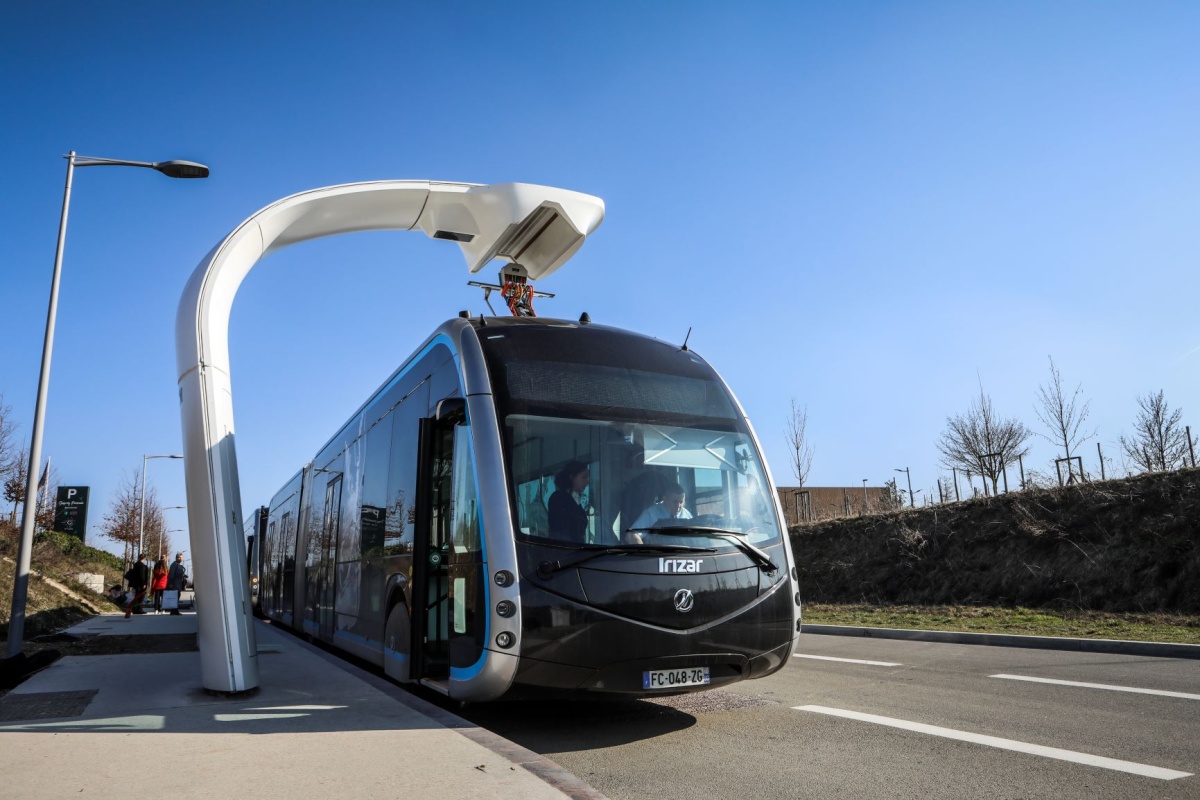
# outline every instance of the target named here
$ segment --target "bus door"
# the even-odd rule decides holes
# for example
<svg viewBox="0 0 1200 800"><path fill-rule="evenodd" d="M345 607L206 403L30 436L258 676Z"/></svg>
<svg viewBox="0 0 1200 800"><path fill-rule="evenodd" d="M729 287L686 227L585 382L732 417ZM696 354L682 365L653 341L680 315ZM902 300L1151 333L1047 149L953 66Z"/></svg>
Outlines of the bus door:
<svg viewBox="0 0 1200 800"><path fill-rule="evenodd" d="M475 609L482 572L479 562L478 525L474 522L478 514L464 405L461 399L442 400L436 417L422 420L419 446L418 497L414 551L413 615L413 677L444 690L451 666L465 666L476 662L481 648L476 647ZM469 641L468 652L463 652L464 638Z"/></svg>
<svg viewBox="0 0 1200 800"><path fill-rule="evenodd" d="M330 476L325 488L324 510L319 542L319 559L317 567L317 621L319 637L323 640L331 640L334 632L335 569L337 543L340 526L340 516L342 485L342 474L338 472Z"/></svg>

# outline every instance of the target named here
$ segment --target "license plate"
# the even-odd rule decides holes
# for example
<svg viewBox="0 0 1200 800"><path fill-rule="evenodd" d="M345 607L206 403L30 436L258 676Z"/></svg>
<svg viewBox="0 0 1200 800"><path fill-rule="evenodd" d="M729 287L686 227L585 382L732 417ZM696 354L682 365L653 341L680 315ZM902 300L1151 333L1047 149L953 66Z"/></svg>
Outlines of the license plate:
<svg viewBox="0 0 1200 800"><path fill-rule="evenodd" d="M652 670L643 672L643 689L663 689L701 685L706 685L710 683L710 674L709 667L692 668L668 670Z"/></svg>

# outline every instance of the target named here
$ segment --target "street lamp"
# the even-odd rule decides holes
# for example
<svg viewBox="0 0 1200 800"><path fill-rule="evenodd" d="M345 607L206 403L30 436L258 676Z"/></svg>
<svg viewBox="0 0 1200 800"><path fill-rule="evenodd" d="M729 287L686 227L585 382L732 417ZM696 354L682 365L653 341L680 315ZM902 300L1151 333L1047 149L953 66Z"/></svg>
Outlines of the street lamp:
<svg viewBox="0 0 1200 800"><path fill-rule="evenodd" d="M907 478L908 490L910 497L910 508L915 507L914 495L911 484L911 475L908 467L902 469L896 468L893 471L905 473Z"/></svg>
<svg viewBox="0 0 1200 800"><path fill-rule="evenodd" d="M160 528L157 551L157 559L165 559L165 554L163 551L163 538L166 533L175 532L181 532L186 529L178 529L164 530ZM168 507L164 507L162 510L170 510L185 509L187 506L172 506Z"/></svg>
<svg viewBox="0 0 1200 800"><path fill-rule="evenodd" d="M143 162L79 156L72 150L65 157L68 163L52 279L34 420L30 445L25 504L23 510L16 571L14 576L13 597L8 636L7 657L12 658L20 654L23 640L34 524L36 516L37 468L40 464L45 413L63 254L74 167L103 166L124 166L150 168L172 178L206 178L209 174L208 166L188 161Z"/></svg>
<svg viewBox="0 0 1200 800"><path fill-rule="evenodd" d="M165 533L181 532L185 532L188 530L185 528L181 529L170 529L165 531ZM161 548L161 539L160 541L160 550ZM164 560L166 560L164 554Z"/></svg>
<svg viewBox="0 0 1200 800"><path fill-rule="evenodd" d="M144 455L143 458L141 489L139 505L139 538L138 555L144 554L144 502L145 496L146 464L147 460L159 458L178 459L182 459L183 455Z"/></svg>

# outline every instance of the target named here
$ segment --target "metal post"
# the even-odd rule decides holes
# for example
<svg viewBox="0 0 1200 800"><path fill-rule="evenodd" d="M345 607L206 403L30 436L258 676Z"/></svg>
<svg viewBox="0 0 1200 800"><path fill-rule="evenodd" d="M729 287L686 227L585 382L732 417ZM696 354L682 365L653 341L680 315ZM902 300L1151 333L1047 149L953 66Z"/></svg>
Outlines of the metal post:
<svg viewBox="0 0 1200 800"><path fill-rule="evenodd" d="M139 517L139 545L138 550L139 554L144 553L144 509L145 477L147 461L149 459L163 458L172 459L182 459L183 455L152 455L144 454L143 461L142 479L140 500ZM161 544L161 534L160 536L160 546Z"/></svg>
<svg viewBox="0 0 1200 800"><path fill-rule="evenodd" d="M145 477L147 456L143 455L143 465L141 477L141 489L139 497L139 533L138 556L144 554L144 511Z"/></svg>
<svg viewBox="0 0 1200 800"><path fill-rule="evenodd" d="M960 499L959 487L957 481L957 473L956 468L952 468L952 474L954 483L955 497L955 502L960 502L961 498Z"/></svg>
<svg viewBox="0 0 1200 800"><path fill-rule="evenodd" d="M23 511L8 636L7 657L11 658L21 654L24 631L25 615L33 539L33 528L36 516L37 470L41 457L45 412L54 336L63 254L76 152L71 151L67 157L68 163L49 303L30 450L25 503Z"/></svg>
<svg viewBox="0 0 1200 800"><path fill-rule="evenodd" d="M914 508L915 504L914 495L911 483L910 467L906 467L902 469L898 468L894 468L894 472L905 472L907 480L908 491L910 499L910 508Z"/></svg>
<svg viewBox="0 0 1200 800"><path fill-rule="evenodd" d="M1100 442L1097 442L1097 448L1100 465L1102 480L1106 480L1105 465Z"/></svg>
<svg viewBox="0 0 1200 800"><path fill-rule="evenodd" d="M156 559L165 560L165 554L163 551L163 539L166 532L180 532L187 529L174 529L171 531L165 531L165 518L159 530L158 545L156 550L157 554ZM185 506L164 507L162 510L185 509Z"/></svg>
<svg viewBox="0 0 1200 800"><path fill-rule="evenodd" d="M1023 456L1019 454L1018 458L1020 473L1020 490L1023 491L1026 489L1026 482L1025 475L1023 467Z"/></svg>
<svg viewBox="0 0 1200 800"><path fill-rule="evenodd" d="M1192 436L1190 432L1190 426L1185 426L1185 429L1193 468L1196 468L1196 462Z"/></svg>
<svg viewBox="0 0 1200 800"><path fill-rule="evenodd" d="M862 479L863 487L863 513L864 515L868 513L867 488L866 484L867 484L868 479Z"/></svg>
<svg viewBox="0 0 1200 800"><path fill-rule="evenodd" d="M203 165L180 161L154 163L80 157L72 150L65 157L68 162L53 273L29 456L29 467L14 583L8 638L7 657L11 658L20 655L23 641L34 524L36 519L38 482L37 470L41 457L45 415L63 255L74 169L78 166L129 166L151 168L169 177L206 178L210 170Z"/></svg>

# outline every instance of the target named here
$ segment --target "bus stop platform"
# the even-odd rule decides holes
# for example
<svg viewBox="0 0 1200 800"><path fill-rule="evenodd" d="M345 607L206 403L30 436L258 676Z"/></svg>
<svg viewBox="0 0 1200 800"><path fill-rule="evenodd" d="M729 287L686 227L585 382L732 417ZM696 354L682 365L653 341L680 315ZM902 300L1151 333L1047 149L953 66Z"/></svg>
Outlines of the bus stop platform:
<svg viewBox="0 0 1200 800"><path fill-rule="evenodd" d="M102 614L66 631L80 637L121 636L121 654L62 657L0 698L0 798L127 798L146 792L178 798L287 798L328 796L374 798L602 798L601 794L551 761L472 724L374 675L262 622L256 622L260 688L234 698L209 693L201 687L199 652L195 649L196 615L187 611L179 616Z"/></svg>

